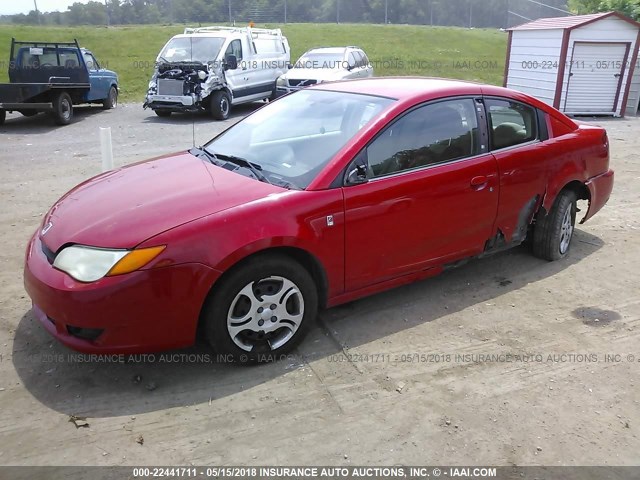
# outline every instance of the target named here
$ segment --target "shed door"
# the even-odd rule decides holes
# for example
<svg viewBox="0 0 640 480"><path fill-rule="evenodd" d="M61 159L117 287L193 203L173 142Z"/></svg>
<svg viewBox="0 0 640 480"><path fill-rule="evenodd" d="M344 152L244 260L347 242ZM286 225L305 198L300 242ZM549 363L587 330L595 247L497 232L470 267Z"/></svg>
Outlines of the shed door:
<svg viewBox="0 0 640 480"><path fill-rule="evenodd" d="M624 66L630 45L626 43L597 43L575 42L570 67L564 111L566 113L595 113L608 114L615 113L622 84L622 77L624 73Z"/></svg>

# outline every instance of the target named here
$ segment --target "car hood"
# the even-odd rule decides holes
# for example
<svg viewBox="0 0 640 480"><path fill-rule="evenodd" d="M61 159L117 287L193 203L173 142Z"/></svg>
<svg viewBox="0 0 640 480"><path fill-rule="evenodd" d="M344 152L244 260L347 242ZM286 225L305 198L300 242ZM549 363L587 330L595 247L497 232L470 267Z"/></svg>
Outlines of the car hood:
<svg viewBox="0 0 640 480"><path fill-rule="evenodd" d="M333 69L327 68L292 68L285 73L287 79L312 79L320 81L326 81L339 80L345 77L349 72L343 69L337 68Z"/></svg>
<svg viewBox="0 0 640 480"><path fill-rule="evenodd" d="M188 153L184 153L147 161L102 174L79 185L66 194L53 206L44 219L40 236L49 249L56 252L65 244L79 244L111 248L131 248L151 237L169 229L205 216L223 211L285 190L221 168Z"/></svg>

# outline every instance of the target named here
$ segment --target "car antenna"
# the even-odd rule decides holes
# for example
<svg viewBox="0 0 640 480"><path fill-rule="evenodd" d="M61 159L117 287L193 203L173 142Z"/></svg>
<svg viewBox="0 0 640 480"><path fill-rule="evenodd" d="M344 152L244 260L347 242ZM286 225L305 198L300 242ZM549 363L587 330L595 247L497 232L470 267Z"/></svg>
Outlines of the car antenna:
<svg viewBox="0 0 640 480"><path fill-rule="evenodd" d="M195 117L192 116L192 147L195 148ZM189 37L190 41L190 58L192 65L193 63L193 37L191 36Z"/></svg>

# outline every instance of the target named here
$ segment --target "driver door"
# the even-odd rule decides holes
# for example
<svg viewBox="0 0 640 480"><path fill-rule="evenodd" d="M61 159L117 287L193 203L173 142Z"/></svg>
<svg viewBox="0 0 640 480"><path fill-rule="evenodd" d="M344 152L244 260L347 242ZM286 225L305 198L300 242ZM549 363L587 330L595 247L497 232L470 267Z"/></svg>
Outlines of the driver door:
<svg viewBox="0 0 640 480"><path fill-rule="evenodd" d="M480 253L491 236L498 206L498 172L496 159L488 152L484 119L476 110L475 100L470 97L437 102L415 108L389 125L358 155L348 172L359 162L365 162L359 172L367 171L365 183L346 185L343 189L345 201L345 286L347 291L352 291Z"/></svg>

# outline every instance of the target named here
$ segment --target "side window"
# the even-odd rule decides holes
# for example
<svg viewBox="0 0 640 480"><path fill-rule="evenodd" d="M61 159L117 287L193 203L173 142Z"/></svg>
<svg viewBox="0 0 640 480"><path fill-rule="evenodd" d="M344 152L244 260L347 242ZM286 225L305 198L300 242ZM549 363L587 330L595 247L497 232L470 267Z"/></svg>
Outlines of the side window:
<svg viewBox="0 0 640 480"><path fill-rule="evenodd" d="M487 99L486 103L491 134L492 147L494 150L508 147L532 141L538 138L537 117L535 109L527 105L517 102L507 100Z"/></svg>
<svg viewBox="0 0 640 480"><path fill-rule="evenodd" d="M239 63L242 59L242 46L241 41L237 39L238 40L233 40L229 45L225 53L225 57L229 55L235 55Z"/></svg>
<svg viewBox="0 0 640 480"><path fill-rule="evenodd" d="M84 60L88 70L96 71L98 68L98 66L94 58L91 54L87 53L84 53Z"/></svg>
<svg viewBox="0 0 640 480"><path fill-rule="evenodd" d="M361 52L360 52L356 50L354 53L356 60L356 66L359 68L365 67L365 63L363 58Z"/></svg>
<svg viewBox="0 0 640 480"><path fill-rule="evenodd" d="M353 51L349 53L347 61L350 68L355 68L358 66L358 62L355 56Z"/></svg>
<svg viewBox="0 0 640 480"><path fill-rule="evenodd" d="M369 61L368 57L366 55L363 51L360 51L360 53L362 56L363 62L362 66L366 68L368 67L370 62Z"/></svg>
<svg viewBox="0 0 640 480"><path fill-rule="evenodd" d="M480 152L477 120L473 99L455 99L422 106L405 115L384 130L366 149L370 178L380 177L398 172L476 155Z"/></svg>

